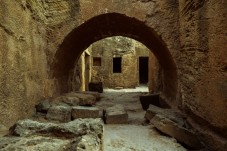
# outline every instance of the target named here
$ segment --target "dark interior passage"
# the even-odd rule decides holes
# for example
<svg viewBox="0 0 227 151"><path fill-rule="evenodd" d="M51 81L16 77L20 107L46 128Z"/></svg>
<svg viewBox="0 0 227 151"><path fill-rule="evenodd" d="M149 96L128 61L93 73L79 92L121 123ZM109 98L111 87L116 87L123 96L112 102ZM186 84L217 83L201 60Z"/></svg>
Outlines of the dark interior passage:
<svg viewBox="0 0 227 151"><path fill-rule="evenodd" d="M113 58L113 73L121 73L122 72L121 61L122 63L121 58L122 57L115 57L117 58Z"/></svg>
<svg viewBox="0 0 227 151"><path fill-rule="evenodd" d="M148 82L148 62L149 58L147 57L139 57L139 80L140 84L147 84Z"/></svg>

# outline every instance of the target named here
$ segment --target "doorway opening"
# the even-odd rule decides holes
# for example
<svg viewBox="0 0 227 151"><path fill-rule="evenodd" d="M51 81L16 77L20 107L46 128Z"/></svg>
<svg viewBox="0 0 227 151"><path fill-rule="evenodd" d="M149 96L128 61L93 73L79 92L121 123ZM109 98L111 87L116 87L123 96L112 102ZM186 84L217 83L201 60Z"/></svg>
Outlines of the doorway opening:
<svg viewBox="0 0 227 151"><path fill-rule="evenodd" d="M121 57L115 57L117 58L113 58L113 73L121 73L122 71L122 67L121 63L122 65L122 61Z"/></svg>
<svg viewBox="0 0 227 151"><path fill-rule="evenodd" d="M148 67L149 69L148 65L149 57L139 57L139 83L142 84L147 84L148 82L148 74L149 72Z"/></svg>

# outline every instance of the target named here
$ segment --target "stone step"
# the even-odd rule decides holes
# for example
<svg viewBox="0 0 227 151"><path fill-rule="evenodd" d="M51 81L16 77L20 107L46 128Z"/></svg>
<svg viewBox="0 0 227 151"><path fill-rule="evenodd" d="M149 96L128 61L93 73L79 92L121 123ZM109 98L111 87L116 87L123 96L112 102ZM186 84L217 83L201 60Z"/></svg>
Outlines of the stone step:
<svg viewBox="0 0 227 151"><path fill-rule="evenodd" d="M99 115L99 109L96 107L90 107L80 106L76 106L72 108L72 119L85 118L97 118L101 117Z"/></svg>
<svg viewBox="0 0 227 151"><path fill-rule="evenodd" d="M71 112L72 108L70 106L64 105L60 105L58 106L51 106L47 112L46 117L49 120L57 121L62 122L67 122L71 121Z"/></svg>

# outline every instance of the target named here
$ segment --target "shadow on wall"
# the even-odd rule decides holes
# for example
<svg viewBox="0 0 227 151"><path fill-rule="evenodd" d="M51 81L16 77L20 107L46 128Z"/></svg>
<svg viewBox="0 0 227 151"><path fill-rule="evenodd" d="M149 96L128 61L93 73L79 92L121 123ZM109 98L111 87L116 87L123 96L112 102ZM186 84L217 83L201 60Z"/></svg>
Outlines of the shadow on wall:
<svg viewBox="0 0 227 151"><path fill-rule="evenodd" d="M93 43L99 40L103 39L107 37L118 36L122 36L131 38L136 40L142 43L153 52L159 62L160 65L163 70L163 90L161 90L164 95L172 105L176 103L177 87L177 76L176 65L170 53L162 39L158 36L152 28L148 27L145 23L138 20L134 18L129 17L125 15L116 13L110 13L97 16L89 20L73 30L67 36L64 40L56 54L54 61L52 65L52 77L57 79L60 90L60 94L68 91L67 80L68 79L70 70L74 68L75 62L77 62L79 58L83 51L87 48Z"/></svg>

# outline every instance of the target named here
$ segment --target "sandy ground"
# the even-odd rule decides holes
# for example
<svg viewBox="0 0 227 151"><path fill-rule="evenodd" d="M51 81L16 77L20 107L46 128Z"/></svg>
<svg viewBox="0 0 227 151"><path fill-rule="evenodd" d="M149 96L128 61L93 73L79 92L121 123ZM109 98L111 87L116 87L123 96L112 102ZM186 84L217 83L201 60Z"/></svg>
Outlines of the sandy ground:
<svg viewBox="0 0 227 151"><path fill-rule="evenodd" d="M104 128L104 151L186 151L186 149L176 142L174 138L167 137L162 135L154 129L152 125L144 126L144 119L145 111L143 111L139 101L139 95L147 93L148 91L147 87L138 87L135 89L122 89L118 90L112 89L105 89L101 100L97 105L100 108L104 108L112 106L115 104L123 104L126 109L129 116L129 124L121 125L115 124L117 125L106 124Z"/></svg>

